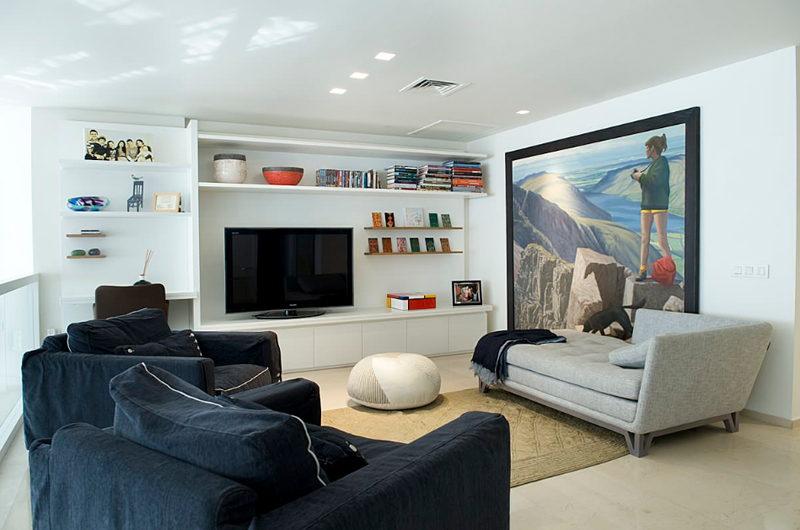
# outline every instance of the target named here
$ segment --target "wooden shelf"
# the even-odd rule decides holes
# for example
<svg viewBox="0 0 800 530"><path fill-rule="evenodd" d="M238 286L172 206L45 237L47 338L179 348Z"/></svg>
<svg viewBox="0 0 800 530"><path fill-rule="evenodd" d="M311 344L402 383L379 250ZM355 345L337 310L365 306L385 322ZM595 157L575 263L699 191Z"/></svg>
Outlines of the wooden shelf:
<svg viewBox="0 0 800 530"><path fill-rule="evenodd" d="M396 256L400 255L404 256L409 255L421 255L444 254L462 254L464 251L451 251L447 252L439 251L431 252L426 252L379 252L377 253L365 252L364 255L381 256Z"/></svg>
<svg viewBox="0 0 800 530"><path fill-rule="evenodd" d="M177 164L153 162L122 162L62 159L58 161L62 169L70 170L115 172L136 173L176 172L190 169L192 165L186 164Z"/></svg>
<svg viewBox="0 0 800 530"><path fill-rule="evenodd" d="M458 200L465 200L486 197L487 193L474 193L404 190L325 187L309 186L286 186L263 184L231 184L211 182L199 182L199 188L201 192L227 193L258 192L280 194L316 194L332 196L350 196L354 195L407 197L417 199L422 197L443 198Z"/></svg>
<svg viewBox="0 0 800 530"><path fill-rule="evenodd" d="M462 230L464 227L364 227L364 230L426 230Z"/></svg>
<svg viewBox="0 0 800 530"><path fill-rule="evenodd" d="M200 147L247 150L275 151L354 156L383 158L392 157L433 162L439 161L458 160L476 161L488 158L487 154L445 149L425 148L420 147L332 141L326 140L254 136L223 133L199 132L198 141Z"/></svg>
<svg viewBox="0 0 800 530"><path fill-rule="evenodd" d="M95 255L73 256L66 256L67 259L100 259L105 258L108 256L100 254L102 255Z"/></svg>
<svg viewBox="0 0 800 530"><path fill-rule="evenodd" d="M66 234L67 239L68 238L102 238L106 237L106 235L102 233L96 233L94 234Z"/></svg>

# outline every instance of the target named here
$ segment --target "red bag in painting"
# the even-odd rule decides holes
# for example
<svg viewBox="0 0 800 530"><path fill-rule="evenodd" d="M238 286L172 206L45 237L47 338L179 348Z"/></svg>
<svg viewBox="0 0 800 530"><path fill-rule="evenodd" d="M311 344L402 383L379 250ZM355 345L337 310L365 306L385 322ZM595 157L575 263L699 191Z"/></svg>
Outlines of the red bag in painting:
<svg viewBox="0 0 800 530"><path fill-rule="evenodd" d="M664 256L653 263L650 267L652 270L651 278L662 285L672 285L676 275L676 265L670 256Z"/></svg>

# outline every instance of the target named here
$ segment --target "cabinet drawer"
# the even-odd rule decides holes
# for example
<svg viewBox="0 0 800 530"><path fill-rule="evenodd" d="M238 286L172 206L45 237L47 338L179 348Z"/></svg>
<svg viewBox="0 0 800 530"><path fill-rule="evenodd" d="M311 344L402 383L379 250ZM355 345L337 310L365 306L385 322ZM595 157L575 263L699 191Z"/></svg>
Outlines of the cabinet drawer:
<svg viewBox="0 0 800 530"><path fill-rule="evenodd" d="M362 325L363 335L363 349L362 353L363 357L379 353L407 352L407 330L406 321L400 319L399 321L377 322L366 323Z"/></svg>
<svg viewBox="0 0 800 530"><path fill-rule="evenodd" d="M362 358L362 324L345 324L343 325L322 326L314 328L314 366L319 367L355 364Z"/></svg>
<svg viewBox="0 0 800 530"><path fill-rule="evenodd" d="M426 355L431 354L439 354L449 352L448 317L433 317L431 318L423 318L409 319L407 322L407 344L408 352Z"/></svg>
<svg viewBox="0 0 800 530"><path fill-rule="evenodd" d="M485 313L478 313L449 317L449 351L454 352L473 352L476 344L481 337L486 334L487 328L487 317Z"/></svg>
<svg viewBox="0 0 800 530"><path fill-rule="evenodd" d="M294 329L280 329L275 331L278 337L278 341L281 352L282 363L284 371L294 371L312 369L314 366L314 337L313 328L296 328Z"/></svg>

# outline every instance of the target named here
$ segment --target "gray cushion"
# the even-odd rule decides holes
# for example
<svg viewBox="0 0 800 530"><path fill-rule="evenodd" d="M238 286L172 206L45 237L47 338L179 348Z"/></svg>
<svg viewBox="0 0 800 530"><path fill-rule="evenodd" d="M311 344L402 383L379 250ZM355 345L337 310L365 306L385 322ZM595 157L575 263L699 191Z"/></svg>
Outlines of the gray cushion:
<svg viewBox="0 0 800 530"><path fill-rule="evenodd" d="M538 345L516 345L509 348L507 358L509 366L516 366L552 378L599 392L627 399L638 399L643 375L643 371L625 369L609 363L609 352L626 345L624 341L611 337L564 329L553 331L567 338L567 342Z"/></svg>
<svg viewBox="0 0 800 530"><path fill-rule="evenodd" d="M623 347L610 352L608 356L609 362L617 366L628 368L644 368L647 355L653 342L651 338L643 342Z"/></svg>
<svg viewBox="0 0 800 530"><path fill-rule="evenodd" d="M228 394L233 394L247 390L264 386L271 383L272 379L268 368L261 366L250 364L236 364L236 365L215 366L215 392L218 394L224 392Z"/></svg>
<svg viewBox="0 0 800 530"><path fill-rule="evenodd" d="M319 463L311 448L311 441L304 423L297 417L269 410L245 410L208 395L164 370L141 363L112 378L109 391L115 402L114 434L138 444L207 470L251 488L258 494L258 512L265 512L292 501L325 485Z"/></svg>

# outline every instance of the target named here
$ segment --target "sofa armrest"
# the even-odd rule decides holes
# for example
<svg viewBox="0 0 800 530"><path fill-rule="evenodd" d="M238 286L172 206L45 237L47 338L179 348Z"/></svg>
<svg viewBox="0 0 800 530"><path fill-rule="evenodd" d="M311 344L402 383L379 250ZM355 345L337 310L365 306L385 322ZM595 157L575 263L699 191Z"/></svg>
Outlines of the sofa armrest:
<svg viewBox="0 0 800 530"><path fill-rule="evenodd" d="M281 353L276 333L270 331L258 332L211 332L194 332L201 350L204 356L213 359L216 365L221 366L236 364L253 364L270 368L270 373L273 382L281 381L282 375Z"/></svg>
<svg viewBox="0 0 800 530"><path fill-rule="evenodd" d="M645 364L639 401L633 425L634 431L640 433L652 432L740 411L745 407L762 363L771 337L772 326L767 323L749 323L686 333L677 333L654 337Z"/></svg>
<svg viewBox="0 0 800 530"><path fill-rule="evenodd" d="M246 529L255 512L256 494L252 489L199 468L169 457L85 424L73 424L59 430L54 436L47 460L48 485L31 481L32 491L46 485L46 511L39 502L38 519L47 517L53 530L82 530L188 528L201 530L212 529ZM43 474L39 468L41 462L32 460L31 474L38 478ZM33 523L40 530L48 527Z"/></svg>
<svg viewBox="0 0 800 530"><path fill-rule="evenodd" d="M682 333L729 326L752 324L753 322L713 316L642 308L635 311L635 322L632 343L637 344L656 336L677 333Z"/></svg>
<svg viewBox="0 0 800 530"><path fill-rule="evenodd" d="M234 396L238 400L246 400L254 402L273 410L297 416L306 423L319 426L321 422L321 407L319 386L315 382L300 378L271 384L238 393Z"/></svg>
<svg viewBox="0 0 800 530"><path fill-rule="evenodd" d="M162 368L205 391L213 395L214 383L214 364L211 359L194 357L153 357L87 354L39 349L24 354L22 365L23 414L26 447L39 438L51 438L58 429L69 423L84 422L102 428L113 425L114 403L109 394L109 380L133 366L142 362Z"/></svg>
<svg viewBox="0 0 800 530"><path fill-rule="evenodd" d="M465 528L479 528L483 530L507 530L509 526L510 474L510 443L508 422L501 415L477 412L469 412L450 423L394 451L324 488L319 489L291 503L256 518L250 530L292 530L307 529L322 530L392 528L396 530L417 530L423 528L434 528L438 530L461 530Z"/></svg>

